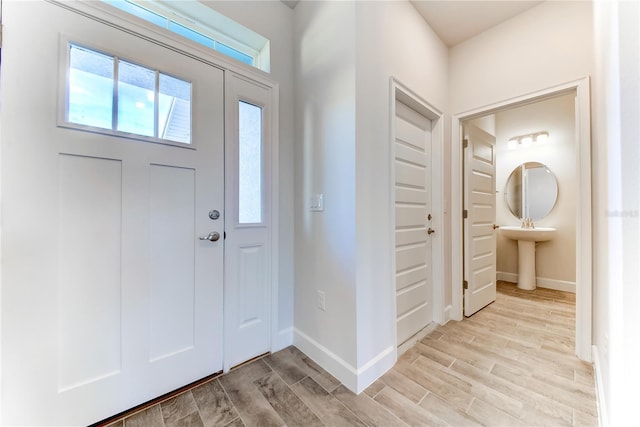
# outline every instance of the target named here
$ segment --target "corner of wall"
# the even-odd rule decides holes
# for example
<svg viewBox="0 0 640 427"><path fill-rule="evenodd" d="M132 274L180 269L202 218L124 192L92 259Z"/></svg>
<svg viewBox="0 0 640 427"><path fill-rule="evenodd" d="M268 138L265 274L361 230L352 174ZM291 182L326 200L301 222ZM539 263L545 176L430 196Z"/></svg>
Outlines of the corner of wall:
<svg viewBox="0 0 640 427"><path fill-rule="evenodd" d="M306 355L321 366L349 389L353 391L357 390L358 379L357 370L351 365L324 346L295 327L293 330L293 344Z"/></svg>
<svg viewBox="0 0 640 427"><path fill-rule="evenodd" d="M360 367L356 368L322 345L295 327L293 330L293 342L296 347L336 378L346 387L354 393L359 394L386 372L393 367L397 359L397 349L395 345L390 346L386 348L366 363Z"/></svg>
<svg viewBox="0 0 640 427"><path fill-rule="evenodd" d="M287 328L280 330L277 334L272 341L271 350L272 352L276 352L285 348L293 344L293 338L294 332L293 327L287 327Z"/></svg>
<svg viewBox="0 0 640 427"><path fill-rule="evenodd" d="M592 355L596 389L596 399L599 427L609 427L607 408L606 402L601 365L597 345L592 345Z"/></svg>

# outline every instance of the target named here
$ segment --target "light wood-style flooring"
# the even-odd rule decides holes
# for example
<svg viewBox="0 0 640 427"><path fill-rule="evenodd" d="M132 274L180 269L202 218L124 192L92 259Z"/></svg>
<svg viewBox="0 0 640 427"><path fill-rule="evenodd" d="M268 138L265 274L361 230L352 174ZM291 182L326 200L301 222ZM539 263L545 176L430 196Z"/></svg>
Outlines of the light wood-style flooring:
<svg viewBox="0 0 640 427"><path fill-rule="evenodd" d="M254 361L175 397L111 424L117 427L238 426L470 426L594 426L598 425L592 365L577 360L574 353L575 294L538 288L534 291L520 291L512 283L498 282L498 300L470 318L439 327L400 357L395 367L359 395L354 394L293 346Z"/></svg>

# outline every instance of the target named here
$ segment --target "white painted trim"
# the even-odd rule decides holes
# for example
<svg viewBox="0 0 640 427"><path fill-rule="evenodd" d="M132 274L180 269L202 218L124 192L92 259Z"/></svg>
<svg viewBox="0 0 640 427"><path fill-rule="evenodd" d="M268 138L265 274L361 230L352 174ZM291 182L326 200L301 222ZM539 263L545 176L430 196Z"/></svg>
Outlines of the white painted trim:
<svg viewBox="0 0 640 427"><path fill-rule="evenodd" d="M46 0L46 1L123 31L201 61L215 67L230 71L253 79L270 87L276 84L266 72L235 60L210 48L176 35L160 27L124 12L100 1L82 1Z"/></svg>
<svg viewBox="0 0 640 427"><path fill-rule="evenodd" d="M357 370L351 365L322 345L298 329L294 327L293 341L294 345L306 355L320 365L344 385L352 391L357 389Z"/></svg>
<svg viewBox="0 0 640 427"><path fill-rule="evenodd" d="M352 391L358 394L365 390L370 385L374 382L386 372L393 367L397 360L397 347L394 345L388 347L359 368L357 370L357 388Z"/></svg>
<svg viewBox="0 0 640 427"><path fill-rule="evenodd" d="M358 394L365 389L385 372L389 370L395 363L397 359L397 350L394 344L386 348L359 368L357 369L337 355L295 327L293 330L293 340L295 346L314 361L320 365L350 390Z"/></svg>
<svg viewBox="0 0 640 427"><path fill-rule="evenodd" d="M399 346L397 352L399 356L403 354L416 344L419 341L433 331L439 326L436 322L431 322L431 323L415 334L406 341Z"/></svg>
<svg viewBox="0 0 640 427"><path fill-rule="evenodd" d="M289 327L284 329L283 329L272 335L272 339L271 352L274 353L287 347L293 345L294 327Z"/></svg>
<svg viewBox="0 0 640 427"><path fill-rule="evenodd" d="M592 230L591 215L592 211L591 192L591 125L589 77L565 83L513 98L453 115L451 133L451 206L452 306L451 319L462 320L462 297L463 257L462 202L463 191L462 182L462 158L461 131L462 121L496 112L503 109L531 103L574 91L576 95L576 129L577 133L576 156L579 190L576 196L576 354L583 361L591 361L592 301Z"/></svg>
<svg viewBox="0 0 640 427"><path fill-rule="evenodd" d="M597 345L592 345L592 354L596 391L596 398L599 427L608 427L609 425L607 408L603 382L603 377Z"/></svg>
<svg viewBox="0 0 640 427"><path fill-rule="evenodd" d="M442 325L446 324L447 323L451 320L452 320L451 315L452 309L452 305L450 304L446 306L443 312L443 321Z"/></svg>
<svg viewBox="0 0 640 427"><path fill-rule="evenodd" d="M593 288L592 277L592 244L592 213L591 144L590 85L589 78L585 78L577 82L576 89L576 146L578 181L579 185L576 197L576 291L576 353L579 358L586 361L591 361L592 351L592 292Z"/></svg>
<svg viewBox="0 0 640 427"><path fill-rule="evenodd" d="M280 258L279 253L280 244L279 239L279 204L280 174L279 176L280 165L279 160L280 156L279 143L280 139L279 126L279 84L274 83L271 92L271 122L270 126L271 134L271 156L270 163L271 181L270 186L271 198L269 206L270 210L269 214L271 235L270 237L271 245L271 319L271 351L274 352L279 350L292 344L293 340L293 326L285 329L287 338L283 339L278 320L280 311L279 302L280 293L279 266L279 262Z"/></svg>
<svg viewBox="0 0 640 427"><path fill-rule="evenodd" d="M450 215L451 225L451 302L450 319L458 321L462 320L463 316L463 304L464 256L463 235L463 161L462 132L461 117L453 115L452 119L451 136L450 135L451 159L450 179L451 187L450 199L451 207Z"/></svg>
<svg viewBox="0 0 640 427"><path fill-rule="evenodd" d="M537 287L548 289L557 290L566 292L575 293L576 291L576 282L564 281L555 279L536 277L536 283ZM497 280L505 281L515 283L517 283L518 279L518 273L500 272L499 270L496 274Z"/></svg>
<svg viewBox="0 0 640 427"><path fill-rule="evenodd" d="M433 219L432 225L436 232L432 237L432 293L433 321L443 325L446 321L445 308L445 289L444 278L445 260L443 255L445 247L443 234L445 213L443 188L444 184L444 126L443 113L394 77L390 77L390 117L389 155L390 167L390 190L389 205L391 222L389 255L391 262L392 301L394 301L393 313L394 311L393 321L396 322L395 263L395 124L396 111L395 102L400 97L419 112L432 121L431 174L431 200ZM394 331L397 329L394 323Z"/></svg>

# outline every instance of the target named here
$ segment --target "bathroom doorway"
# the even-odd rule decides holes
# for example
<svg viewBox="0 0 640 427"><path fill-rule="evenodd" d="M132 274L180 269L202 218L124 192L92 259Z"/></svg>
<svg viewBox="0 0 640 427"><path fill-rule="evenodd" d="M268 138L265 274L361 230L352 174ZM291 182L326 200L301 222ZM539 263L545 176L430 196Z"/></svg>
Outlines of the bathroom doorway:
<svg viewBox="0 0 640 427"><path fill-rule="evenodd" d="M590 125L588 78L579 81L481 109L454 116L452 140L462 139L464 123L471 123L496 136L496 225L518 226L530 215L540 216L530 202L515 199L516 193L523 187L507 186L510 176L515 183L517 169L522 171L523 165L534 162L546 166L540 169L547 175L553 175L557 184L556 199L548 203L549 212L533 221L534 225L557 228L552 241L537 244L535 257L538 264L535 280L538 287L572 292L576 293L576 353L581 360L591 361L591 229ZM517 282L519 270L517 242L504 236L498 228L494 233L497 249L496 264L496 280ZM455 284L460 283L459 292L454 289L453 298L454 311L462 316L463 286L468 274L462 261L456 262L456 256L462 257L469 240L464 231L464 219L458 224L452 224L454 260L452 275ZM459 208L460 218L466 208L463 203L467 189L463 187L463 170L452 171L452 198L456 199L456 189L460 191L460 206L451 206L454 219ZM464 148L461 144L452 151L452 158L464 158ZM539 187L527 189L531 195L540 195L543 191ZM522 206L531 209L523 217ZM520 205L520 211L514 207L509 204ZM461 239L454 239L458 231ZM456 274L461 275L458 283Z"/></svg>

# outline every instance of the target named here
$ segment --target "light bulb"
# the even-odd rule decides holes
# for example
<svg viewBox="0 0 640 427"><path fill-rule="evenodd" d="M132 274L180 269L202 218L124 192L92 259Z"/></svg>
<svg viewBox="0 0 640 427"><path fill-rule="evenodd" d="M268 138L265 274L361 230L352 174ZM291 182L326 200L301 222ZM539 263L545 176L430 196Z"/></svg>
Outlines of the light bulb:
<svg viewBox="0 0 640 427"><path fill-rule="evenodd" d="M510 139L507 144L507 149L511 151L514 150L516 150L517 146L517 140L515 139Z"/></svg>
<svg viewBox="0 0 640 427"><path fill-rule="evenodd" d="M540 144L544 144L548 142L548 134L546 133L542 133L536 136L536 143Z"/></svg>
<svg viewBox="0 0 640 427"><path fill-rule="evenodd" d="M531 145L532 141L532 137L528 136L526 136L521 139L522 146L527 147Z"/></svg>

